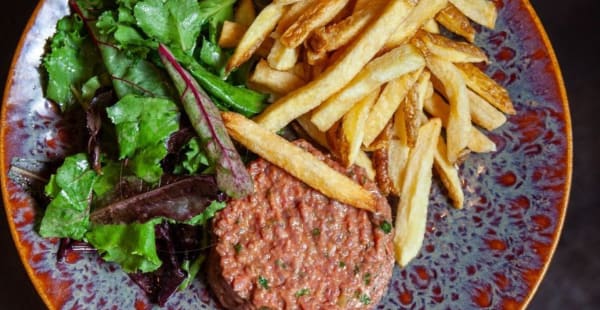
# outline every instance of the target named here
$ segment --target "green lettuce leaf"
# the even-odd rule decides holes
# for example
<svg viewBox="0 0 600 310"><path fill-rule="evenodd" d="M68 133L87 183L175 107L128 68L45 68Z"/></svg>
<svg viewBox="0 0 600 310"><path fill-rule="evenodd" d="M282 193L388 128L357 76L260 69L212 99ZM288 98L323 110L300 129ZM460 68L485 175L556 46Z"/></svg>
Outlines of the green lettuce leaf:
<svg viewBox="0 0 600 310"><path fill-rule="evenodd" d="M81 19L85 20L91 35L96 43L101 55L101 59L111 77L116 94L120 98L130 94L144 95L152 97L175 98L176 93L165 72L158 67L145 57L149 50L156 43L146 40L142 40L134 33L135 29L121 29L118 35L118 41L115 37L115 32L122 27L133 27L130 23L132 19L131 14L118 9L111 11L106 10L108 5L104 1L84 0L78 0L70 3L75 12ZM118 1L123 5L134 5L135 1Z"/></svg>
<svg viewBox="0 0 600 310"><path fill-rule="evenodd" d="M200 168L209 166L208 159L201 146L200 138L194 136L184 147L184 152L182 161L179 165L175 167L175 173L180 174L184 173L191 174L198 172Z"/></svg>
<svg viewBox="0 0 600 310"><path fill-rule="evenodd" d="M46 97L57 103L61 111L67 111L73 106L77 104L78 92L83 84L99 72L103 70L102 64L99 60L99 55L92 41L86 32L83 22L79 19L72 16L68 16L61 19L57 24L57 33L52 37L50 45L50 51L43 59L43 64L48 74L48 82L46 90Z"/></svg>
<svg viewBox="0 0 600 310"><path fill-rule="evenodd" d="M159 268L162 263L157 254L154 227L161 219L141 223L137 223L125 225L112 224L106 225L93 225L90 230L85 236L87 241L98 250L104 260L117 263L122 267L125 272L150 272Z"/></svg>
<svg viewBox="0 0 600 310"><path fill-rule="evenodd" d="M134 8L134 15L137 21L138 26L149 36L154 38L163 43L172 46L179 46L185 53L192 54L195 48L197 39L200 33L202 21L200 13L200 7L197 0L145 0L137 3Z"/></svg>
<svg viewBox="0 0 600 310"><path fill-rule="evenodd" d="M97 177L96 173L92 170L85 154L81 153L67 157L61 167L57 170L56 174L52 175L50 181L45 188L46 195L52 199L46 210L40 226L39 232L42 237L62 237L80 240L82 239L89 226L89 213L93 187Z"/></svg>
<svg viewBox="0 0 600 310"><path fill-rule="evenodd" d="M203 225L205 224L216 215L217 212L225 208L226 207L226 203L225 202L213 201L202 213L197 215L186 222L186 224L193 225Z"/></svg>
<svg viewBox="0 0 600 310"><path fill-rule="evenodd" d="M166 143L170 135L179 129L179 109L175 103L167 99L142 97L134 95L127 95L114 105L107 109L107 114L116 127L120 153L120 159L128 158L131 170L139 177L149 183L156 183L160 178L163 172L159 162L168 154Z"/></svg>

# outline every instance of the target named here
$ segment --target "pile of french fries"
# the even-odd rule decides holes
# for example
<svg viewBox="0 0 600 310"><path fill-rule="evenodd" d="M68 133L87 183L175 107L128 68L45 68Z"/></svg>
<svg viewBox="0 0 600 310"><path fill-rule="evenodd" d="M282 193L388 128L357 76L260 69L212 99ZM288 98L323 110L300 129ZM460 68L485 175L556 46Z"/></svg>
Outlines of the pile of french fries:
<svg viewBox="0 0 600 310"><path fill-rule="evenodd" d="M251 0L241 0L234 21L224 23L220 37L220 46L236 50L226 66L227 71L234 70L254 56L260 58L249 80L249 87L271 94L274 102L252 121L233 113L223 113L225 124L233 138L261 156L279 166L331 198L371 211L375 210L375 199L363 188L350 185L347 177L324 165L311 155L276 135L277 131L290 124L306 137L328 149L346 166L359 165L374 179L384 194L399 196L394 234L395 257L398 264L404 266L419 253L424 238L430 189L434 169L446 188L454 207L461 208L465 200L457 165L471 152L482 153L495 151L496 145L483 133L501 127L515 110L507 91L473 64L489 62L486 54L474 44L475 32L471 21L493 29L497 16L496 6L487 0L274 0L257 14ZM440 34L441 26L461 39L454 40Z"/></svg>

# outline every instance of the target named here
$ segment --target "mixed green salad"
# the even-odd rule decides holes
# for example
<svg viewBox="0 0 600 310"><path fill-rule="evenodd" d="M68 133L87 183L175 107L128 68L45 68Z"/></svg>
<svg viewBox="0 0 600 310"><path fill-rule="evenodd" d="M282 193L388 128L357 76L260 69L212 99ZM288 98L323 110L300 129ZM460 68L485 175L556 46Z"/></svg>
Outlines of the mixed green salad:
<svg viewBox="0 0 600 310"><path fill-rule="evenodd" d="M222 23L232 17L235 0L69 0L72 13L59 21L42 62L47 78L45 94L65 114L81 111L85 113L88 136L87 147L67 157L44 187L48 202L39 229L40 236L63 239L63 247L83 242L93 248L107 261L119 264L149 295L154 302L164 304L173 290L185 288L198 271L203 260L202 251L206 237L204 226L216 212L225 207L226 197L242 197L253 191L252 181L222 123L219 110L231 110L250 116L260 113L266 105L266 96L246 88L245 84L252 61L225 77L224 66L232 51L221 49L216 42Z"/></svg>

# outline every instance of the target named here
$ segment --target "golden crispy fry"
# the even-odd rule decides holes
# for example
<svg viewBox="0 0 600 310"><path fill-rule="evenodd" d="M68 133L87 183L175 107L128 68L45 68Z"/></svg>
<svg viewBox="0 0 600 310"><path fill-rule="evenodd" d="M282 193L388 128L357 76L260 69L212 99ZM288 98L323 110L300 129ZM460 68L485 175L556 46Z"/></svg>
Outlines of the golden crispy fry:
<svg viewBox="0 0 600 310"><path fill-rule="evenodd" d="M432 18L425 23L422 28L426 31L433 34L438 34L440 33L440 29L438 23Z"/></svg>
<svg viewBox="0 0 600 310"><path fill-rule="evenodd" d="M469 42L473 43L475 39L476 30L471 24L469 19L453 5L450 2L447 7L442 10L436 15L435 20L445 27L447 29L452 32L461 36L468 40Z"/></svg>
<svg viewBox="0 0 600 310"><path fill-rule="evenodd" d="M308 115L303 115L297 119L297 122L304 131L309 137L320 145L332 151L333 151L327 140L326 133L319 131L317 127L312 124ZM367 176L370 180L375 180L375 170L371 161L367 154L363 151L359 151L356 160L355 164L365 169Z"/></svg>
<svg viewBox="0 0 600 310"><path fill-rule="evenodd" d="M466 42L455 41L440 35L432 34L428 33L422 37L425 46L431 54L435 55L450 62L488 62L487 54L474 45Z"/></svg>
<svg viewBox="0 0 600 310"><path fill-rule="evenodd" d="M247 30L247 27L238 23L232 22L226 20L223 24L221 32L218 43L220 47L225 48L233 48L237 46L241 40Z"/></svg>
<svg viewBox="0 0 600 310"><path fill-rule="evenodd" d="M427 60L428 67L434 75L438 78L444 87L450 103L450 111L446 128L448 152L447 155L450 162L455 163L458 158L460 153L466 148L469 141L469 131L472 126L471 123L469 101L466 84L459 70L451 63L436 56L429 56Z"/></svg>
<svg viewBox="0 0 600 310"><path fill-rule="evenodd" d="M349 205L371 211L375 211L376 199L371 193L348 177L336 171L314 156L277 135L267 130L250 120L239 114L230 112L222 112L222 118L231 137L253 152L270 162L278 166L328 197Z"/></svg>
<svg viewBox="0 0 600 310"><path fill-rule="evenodd" d="M385 146L381 148L374 151L372 157L375 164L376 175L375 180L378 187L380 191L384 196L388 196L392 193L398 193L395 190L394 185L389 172L390 167L394 165L390 161L389 154L390 140L385 145Z"/></svg>
<svg viewBox="0 0 600 310"><path fill-rule="evenodd" d="M314 51L311 49L305 49L305 59L308 64L314 66L326 66L329 60L328 55L326 51Z"/></svg>
<svg viewBox="0 0 600 310"><path fill-rule="evenodd" d="M262 114L257 117L257 121L268 130L277 131L299 116L304 114L318 106L326 99L341 89L354 78L381 48L393 32L397 29L401 22L408 13L408 5L403 1L391 1L383 10L380 16L369 25L345 50L342 56L324 72L303 87L270 105Z"/></svg>
<svg viewBox="0 0 600 310"><path fill-rule="evenodd" d="M462 209L464 202L464 196L460 179L458 173L458 168L449 161L446 154L447 147L443 139L439 138L438 144L434 156L434 167L446 189L454 207L458 209Z"/></svg>
<svg viewBox="0 0 600 310"><path fill-rule="evenodd" d="M252 0L239 0L234 15L234 21L239 24L244 26L249 27L256 17L256 11Z"/></svg>
<svg viewBox="0 0 600 310"><path fill-rule="evenodd" d="M365 135L363 139L363 144L368 147L378 136L392 117L406 96L408 92L421 74L422 69L407 74L400 77L387 83L382 92L378 100L371 110L367 122L367 126L365 129Z"/></svg>
<svg viewBox="0 0 600 310"><path fill-rule="evenodd" d="M403 107L404 113L406 133L407 133L407 142L410 147L413 147L416 142L418 131L421 126L421 121L420 117L422 113L425 99L430 82L430 74L428 71L424 71L413 86L406 97Z"/></svg>
<svg viewBox="0 0 600 310"><path fill-rule="evenodd" d="M414 149L410 153L404 177L404 181L402 186L395 224L395 232L393 241L396 261L400 266L406 266L410 260L417 256L422 245L425 233L427 217L427 209L432 179L432 169L434 156L441 130L441 123L439 119L432 119L423 126L419 131L417 142Z"/></svg>
<svg viewBox="0 0 600 310"><path fill-rule="evenodd" d="M373 60L342 90L330 98L315 110L311 119L321 130L325 131L345 114L359 100L381 85L407 73L422 68L424 64L424 60L420 53L414 46L407 44L399 47Z"/></svg>
<svg viewBox="0 0 600 310"><path fill-rule="evenodd" d="M312 31L328 23L345 7L349 0L322 0L324 1L319 1L312 6L306 9L298 18L298 19L289 26L282 35L280 39L283 45L292 48L298 47L309 35Z"/></svg>
<svg viewBox="0 0 600 310"><path fill-rule="evenodd" d="M260 88L268 90L268 91L279 95L288 93L300 87L306 83L296 75L290 72L276 70L270 67L265 60L261 60L257 65L249 80L250 83L260 86Z"/></svg>
<svg viewBox="0 0 600 310"><path fill-rule="evenodd" d="M507 120L505 115L494 107L488 102L475 93L470 89L467 90L469 99L470 115L473 123L487 130L491 131L503 125ZM447 97L444 89L438 79L432 79L436 89L443 95Z"/></svg>
<svg viewBox="0 0 600 310"><path fill-rule="evenodd" d="M471 126L469 134L469 139L467 147L474 152L481 153L492 152L496 150L496 144L475 127ZM430 100L426 100L424 107L425 111L434 117L440 118L444 127L447 126L448 117L450 109L442 97L435 93Z"/></svg>
<svg viewBox="0 0 600 310"><path fill-rule="evenodd" d="M494 29L497 17L497 11L495 6L492 1L484 0L449 0L454 6L469 18L477 23L487 27L487 28Z"/></svg>
<svg viewBox="0 0 600 310"><path fill-rule="evenodd" d="M220 37L218 43L220 47L227 48L235 48L240 42L242 38L247 30L247 27L230 21L225 21L223 25ZM261 57L265 57L269 54L272 47L274 43L272 38L269 37L264 40L255 53Z"/></svg>
<svg viewBox="0 0 600 310"><path fill-rule="evenodd" d="M288 9L284 13L279 22L276 28L275 32L281 34L285 32L298 18L306 9L316 4L316 2L321 0L301 0L303 1L298 1L290 5Z"/></svg>
<svg viewBox="0 0 600 310"><path fill-rule="evenodd" d="M360 150L363 141L365 125L369 111L379 96L380 89L377 89L362 99L342 118L341 125L341 138L339 152L343 163L348 167L354 164Z"/></svg>
<svg viewBox="0 0 600 310"><path fill-rule="evenodd" d="M248 29L237 46L234 53L227 64L226 71L229 72L238 67L249 59L252 55L260 46L262 42L266 39L277 24L284 11L284 7L275 3L271 3L262 10Z"/></svg>
<svg viewBox="0 0 600 310"><path fill-rule="evenodd" d="M360 31L366 27L371 20L376 17L386 3L380 0L376 0L364 9L356 12L350 16L336 23L316 29L309 39L308 44L311 49L315 51L333 51L349 43Z"/></svg>
<svg viewBox="0 0 600 310"><path fill-rule="evenodd" d="M274 44L268 55L267 60L270 66L274 69L282 71L288 70L294 67L298 60L298 48L290 48L282 44L280 40L275 40Z"/></svg>
<svg viewBox="0 0 600 310"><path fill-rule="evenodd" d="M421 0L411 11L409 15L402 22L386 43L384 49L388 50L406 42L426 23L431 19L441 10L446 7L448 0Z"/></svg>
<svg viewBox="0 0 600 310"><path fill-rule="evenodd" d="M272 2L282 5L286 5L295 4L299 2L305 2L305 0L275 0Z"/></svg>
<svg viewBox="0 0 600 310"><path fill-rule="evenodd" d="M468 95L470 104L471 116L474 123L482 127L487 130L491 131L503 125L507 120L506 116L495 108L488 102L472 91L468 89Z"/></svg>
<svg viewBox="0 0 600 310"><path fill-rule="evenodd" d="M512 101L507 90L501 86L475 66L471 64L466 63L464 64L456 64L463 76L466 82L468 87L485 99L494 106L503 112L512 115L516 114Z"/></svg>
<svg viewBox="0 0 600 310"><path fill-rule="evenodd" d="M400 194L400 192L404 178L404 173L410 152L410 148L407 144L403 143L398 139L391 139L388 145L388 157L389 159L388 172L393 185L393 193Z"/></svg>

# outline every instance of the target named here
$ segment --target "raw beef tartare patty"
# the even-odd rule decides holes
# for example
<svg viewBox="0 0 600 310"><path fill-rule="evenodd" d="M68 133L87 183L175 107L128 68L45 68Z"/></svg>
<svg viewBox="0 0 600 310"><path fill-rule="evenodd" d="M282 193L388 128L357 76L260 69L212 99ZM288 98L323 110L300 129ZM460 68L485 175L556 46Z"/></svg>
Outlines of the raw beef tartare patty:
<svg viewBox="0 0 600 310"><path fill-rule="evenodd" d="M254 181L255 193L241 200L234 200L213 219L213 233L217 243L210 253L209 272L209 282L216 296L224 307L234 309L369 309L374 307L386 292L391 277L394 264L391 225L391 211L386 199L378 191L374 183L369 180L362 168L354 167L346 169L318 151L307 142L302 141L295 144L314 154L335 169L349 176L375 194L378 200L377 212L373 213L355 208L330 199L316 191L278 167L260 158L247 167Z"/></svg>

